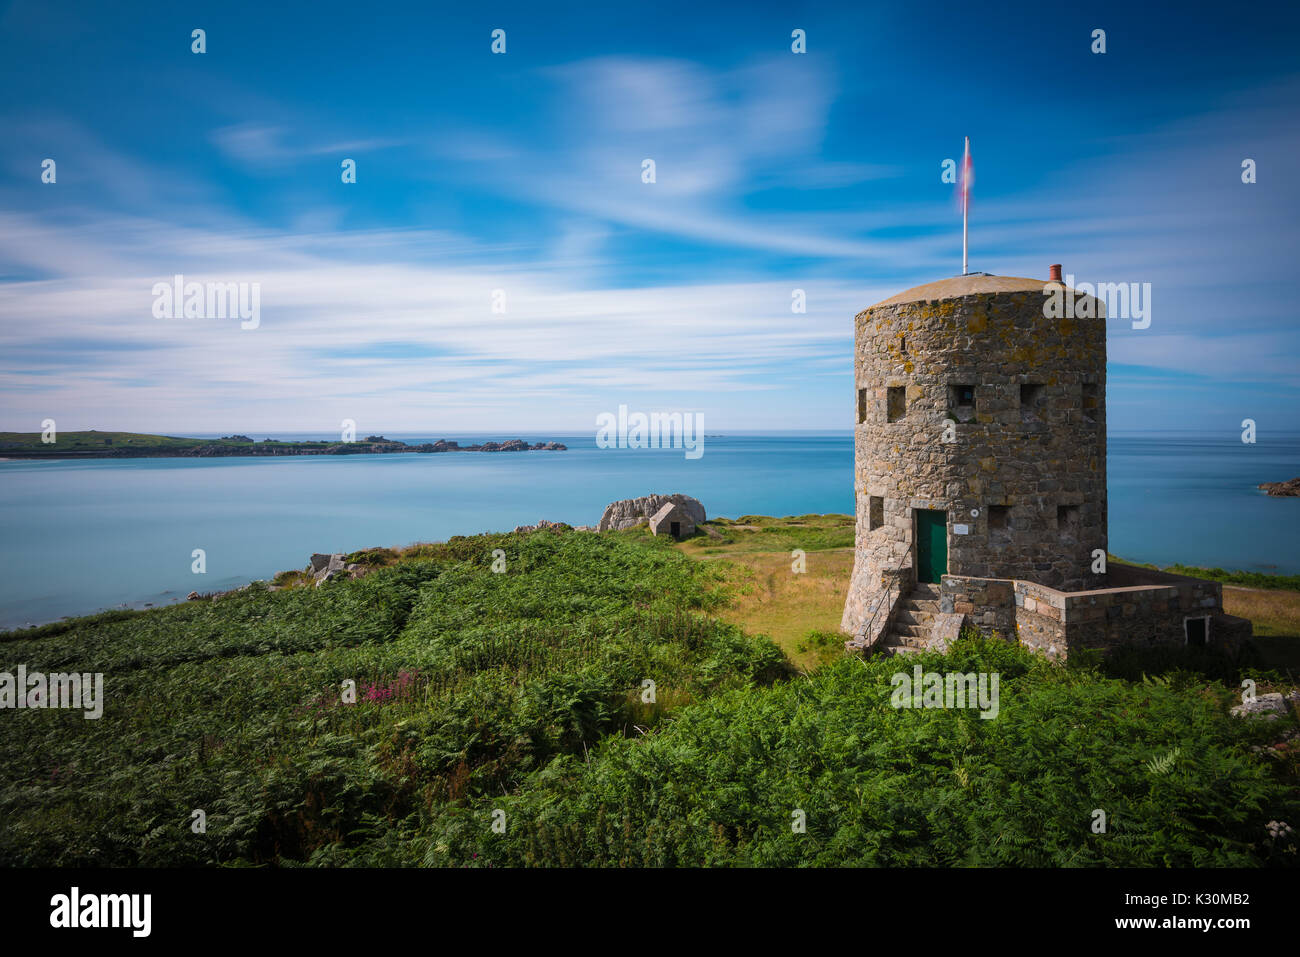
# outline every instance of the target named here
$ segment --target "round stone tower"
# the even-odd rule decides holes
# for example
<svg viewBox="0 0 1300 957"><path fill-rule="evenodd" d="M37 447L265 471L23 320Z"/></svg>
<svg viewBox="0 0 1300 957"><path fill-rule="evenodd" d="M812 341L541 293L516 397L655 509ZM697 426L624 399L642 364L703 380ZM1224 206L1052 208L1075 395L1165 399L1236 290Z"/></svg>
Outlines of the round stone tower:
<svg viewBox="0 0 1300 957"><path fill-rule="evenodd" d="M1107 524L1104 305L1064 287L1054 266L1052 281L975 274L947 279L909 289L861 312L855 319L856 432L855 437L856 548L854 570L842 627L855 636L864 628L872 600L897 576L907 589L915 583L938 582L943 574L1032 581L1066 591L1102 586L1103 577L1093 572L1095 550L1107 548Z"/></svg>

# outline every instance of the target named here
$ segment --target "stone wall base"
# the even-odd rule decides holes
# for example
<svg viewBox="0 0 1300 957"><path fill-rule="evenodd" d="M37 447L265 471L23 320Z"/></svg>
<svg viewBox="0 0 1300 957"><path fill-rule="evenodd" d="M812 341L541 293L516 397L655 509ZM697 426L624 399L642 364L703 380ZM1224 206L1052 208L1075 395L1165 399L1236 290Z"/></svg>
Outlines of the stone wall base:
<svg viewBox="0 0 1300 957"><path fill-rule="evenodd" d="M940 611L963 616L964 622L985 634L1017 642L1061 661L1080 648L1107 650L1123 647L1183 647L1189 644L1189 622L1206 618L1206 645L1237 654L1254 633L1250 621L1223 613L1221 586L1215 582L1125 566L1114 574L1111 587L1066 593L1034 582L946 575L941 582Z"/></svg>

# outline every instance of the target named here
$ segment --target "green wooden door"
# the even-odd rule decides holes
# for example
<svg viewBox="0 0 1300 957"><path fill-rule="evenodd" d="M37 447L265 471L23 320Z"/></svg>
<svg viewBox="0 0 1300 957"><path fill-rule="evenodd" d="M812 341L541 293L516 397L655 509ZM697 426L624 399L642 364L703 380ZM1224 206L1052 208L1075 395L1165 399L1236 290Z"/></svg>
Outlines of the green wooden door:
<svg viewBox="0 0 1300 957"><path fill-rule="evenodd" d="M928 583L938 583L947 568L946 512L934 510L916 510L917 559L917 581Z"/></svg>

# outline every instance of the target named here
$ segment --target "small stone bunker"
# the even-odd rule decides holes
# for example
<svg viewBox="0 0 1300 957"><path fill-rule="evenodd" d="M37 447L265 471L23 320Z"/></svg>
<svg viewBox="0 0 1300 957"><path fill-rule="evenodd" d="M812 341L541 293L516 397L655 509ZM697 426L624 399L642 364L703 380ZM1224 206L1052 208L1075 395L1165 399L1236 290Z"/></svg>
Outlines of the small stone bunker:
<svg viewBox="0 0 1300 957"><path fill-rule="evenodd" d="M1067 592L1026 581L945 575L939 586L939 613L956 615L985 634L1019 642L1054 659L1064 659L1078 649L1108 649L1118 647L1189 646L1218 647L1235 654L1253 633L1250 621L1223 613L1220 583L1126 565L1111 564L1106 575L1108 588Z"/></svg>
<svg viewBox="0 0 1300 957"><path fill-rule="evenodd" d="M652 535L667 534L674 538L682 538L694 535L696 531L696 525L692 517L682 505L674 502L667 502L650 518L649 525Z"/></svg>

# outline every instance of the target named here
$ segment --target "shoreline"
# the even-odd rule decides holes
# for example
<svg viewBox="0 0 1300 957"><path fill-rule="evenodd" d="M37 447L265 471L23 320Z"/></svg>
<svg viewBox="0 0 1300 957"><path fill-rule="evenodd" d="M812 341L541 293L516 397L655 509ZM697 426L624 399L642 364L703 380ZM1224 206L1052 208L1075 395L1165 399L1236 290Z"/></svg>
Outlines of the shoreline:
<svg viewBox="0 0 1300 957"><path fill-rule="evenodd" d="M143 598L100 607L90 611L61 615L43 620L9 626L0 624L0 636L13 635L20 632L112 612L134 612L153 611L194 600L212 600L247 589L260 583L272 590L282 590L275 584L276 578L299 569L282 569L264 578L252 578L240 585L199 594L196 599L167 590L148 599ZM1253 576L1266 579L1291 580L1300 579L1297 575L1261 573L1202 566L1188 566L1177 562L1164 565L1125 559L1110 555L1108 560L1117 564L1160 570L1176 569L1176 573L1218 582L1223 588L1255 593L1300 592L1300 582L1261 587L1237 583L1226 579L1233 576ZM444 545L445 541L414 542L401 546L369 546L338 554L353 555L375 551L388 551L400 556L403 552L425 545ZM517 531L480 531L471 535L451 537L466 538L488 535L518 534ZM562 531L601 534L588 526L568 526ZM735 555L722 554L706 556L710 559L733 560ZM817 550L826 552L852 550L851 545ZM739 519L716 516L708 522L722 520L735 523ZM812 513L820 516L839 513Z"/></svg>

